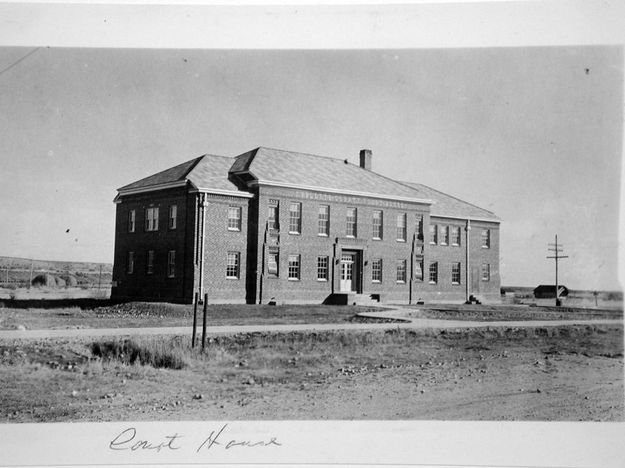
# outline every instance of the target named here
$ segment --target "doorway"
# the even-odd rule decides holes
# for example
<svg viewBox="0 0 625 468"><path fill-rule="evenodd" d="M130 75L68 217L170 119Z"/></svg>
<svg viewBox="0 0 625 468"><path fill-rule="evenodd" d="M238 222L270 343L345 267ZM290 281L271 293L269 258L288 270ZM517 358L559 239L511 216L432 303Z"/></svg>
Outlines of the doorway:
<svg viewBox="0 0 625 468"><path fill-rule="evenodd" d="M341 255L340 270L340 292L359 292L360 284L360 277L361 271L358 252L352 251L343 251Z"/></svg>

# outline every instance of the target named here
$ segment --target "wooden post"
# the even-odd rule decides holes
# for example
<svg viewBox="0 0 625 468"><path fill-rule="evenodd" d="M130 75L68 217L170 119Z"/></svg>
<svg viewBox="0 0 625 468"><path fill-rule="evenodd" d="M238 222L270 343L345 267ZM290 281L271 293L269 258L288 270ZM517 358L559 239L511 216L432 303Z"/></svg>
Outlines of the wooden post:
<svg viewBox="0 0 625 468"><path fill-rule="evenodd" d="M192 341L192 345L191 343L192 349L195 345L196 339L197 317L198 295L197 291L194 295L194 299L193 318Z"/></svg>
<svg viewBox="0 0 625 468"><path fill-rule="evenodd" d="M561 305L559 298L559 292L558 269L558 261L561 259L568 258L568 256L559 255L560 252L563 252L563 246L560 244L558 244L558 239L556 234L554 244L548 244L548 250L556 253L554 256L548 256L545 258L551 259L555 259L555 303L556 307Z"/></svg>
<svg viewBox="0 0 625 468"><path fill-rule="evenodd" d="M98 289L98 292L101 288L101 283L102 269L102 265L100 265L99 268Z"/></svg>
<svg viewBox="0 0 625 468"><path fill-rule="evenodd" d="M202 341L202 349L206 348L205 347L206 331L207 309L207 304L208 294L206 293L204 294L203 315L203 320Z"/></svg>

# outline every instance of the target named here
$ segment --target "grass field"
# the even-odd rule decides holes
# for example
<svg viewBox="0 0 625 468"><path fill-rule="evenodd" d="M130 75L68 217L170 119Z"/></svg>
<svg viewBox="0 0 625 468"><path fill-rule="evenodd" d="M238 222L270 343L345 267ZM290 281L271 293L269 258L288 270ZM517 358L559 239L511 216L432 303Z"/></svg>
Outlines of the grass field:
<svg viewBox="0 0 625 468"><path fill-rule="evenodd" d="M243 419L395 419L623 421L623 327L606 325L523 329L469 330L460 332L399 330L308 333L299 332L242 334L212 338L205 352L190 349L184 337L135 338L131 341L82 339L78 340L0 341L0 419L5 422L70 421Z"/></svg>
<svg viewBox="0 0 625 468"><path fill-rule="evenodd" d="M89 300L58 302L56 307L49 302L39 303L35 301L21 303L20 307L11 307L11 303L4 303L4 307L0 307L0 329L15 329L20 325L28 329L89 328L160 327L183 326L193 326L193 305L137 302L109 305L108 301ZM231 325L323 323L339 323L351 321L357 312L372 310L377 308L360 306L292 305L275 306L261 305L209 305L207 312L207 326ZM201 305L198 309L198 326L202 323L202 310Z"/></svg>

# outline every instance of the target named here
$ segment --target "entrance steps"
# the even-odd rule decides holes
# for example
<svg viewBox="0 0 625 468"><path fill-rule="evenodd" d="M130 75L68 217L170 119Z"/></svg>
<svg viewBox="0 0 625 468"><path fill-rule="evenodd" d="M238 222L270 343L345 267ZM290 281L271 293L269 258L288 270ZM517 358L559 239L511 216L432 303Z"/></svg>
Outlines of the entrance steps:
<svg viewBox="0 0 625 468"><path fill-rule="evenodd" d="M350 292L341 292L330 295L324 302L324 304L350 305L371 306L379 306L381 298L379 294L373 294L365 293L361 294Z"/></svg>

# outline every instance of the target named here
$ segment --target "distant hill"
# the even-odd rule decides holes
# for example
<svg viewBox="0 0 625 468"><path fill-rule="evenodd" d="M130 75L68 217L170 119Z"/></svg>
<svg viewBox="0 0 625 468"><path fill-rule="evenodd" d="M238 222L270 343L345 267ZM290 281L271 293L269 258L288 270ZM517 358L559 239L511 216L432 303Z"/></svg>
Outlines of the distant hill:
<svg viewBox="0 0 625 468"><path fill-rule="evenodd" d="M82 288L103 287L110 287L112 276L112 264L108 263L54 261L0 256L0 287L16 288L30 286L31 281L41 276L59 278L65 281L72 281ZM75 279L69 280L70 276Z"/></svg>

